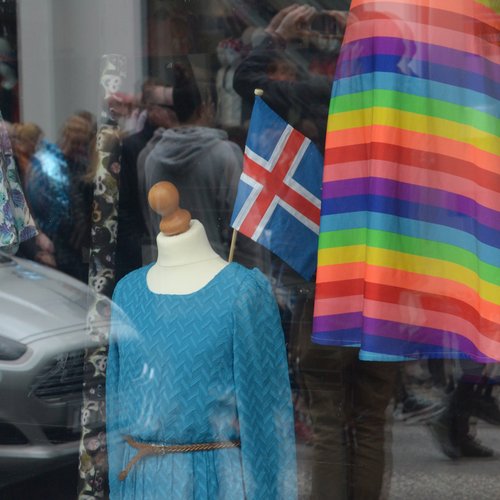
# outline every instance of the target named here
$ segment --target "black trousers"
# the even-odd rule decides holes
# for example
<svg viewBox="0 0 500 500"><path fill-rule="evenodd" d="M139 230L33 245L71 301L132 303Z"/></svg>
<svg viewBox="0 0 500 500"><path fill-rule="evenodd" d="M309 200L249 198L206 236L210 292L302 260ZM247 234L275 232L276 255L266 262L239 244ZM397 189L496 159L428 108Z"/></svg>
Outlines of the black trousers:
<svg viewBox="0 0 500 500"><path fill-rule="evenodd" d="M298 379L307 397L313 428L313 455L312 500L376 500L380 497L385 465L384 439L385 435L386 409L393 395L399 363L360 361L358 348L338 347L314 345L310 341L310 326L307 321L312 315L312 300L307 299L298 310L302 309L301 320L294 323L300 329L294 333L294 355L299 360L300 372Z"/></svg>

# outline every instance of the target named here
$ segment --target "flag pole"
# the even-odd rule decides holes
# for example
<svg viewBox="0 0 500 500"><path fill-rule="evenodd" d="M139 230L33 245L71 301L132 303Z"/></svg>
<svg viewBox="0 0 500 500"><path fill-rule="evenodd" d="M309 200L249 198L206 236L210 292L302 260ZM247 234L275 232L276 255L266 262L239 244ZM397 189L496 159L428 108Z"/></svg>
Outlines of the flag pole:
<svg viewBox="0 0 500 500"><path fill-rule="evenodd" d="M228 260L229 264L230 263L233 261L235 249L236 241L238 233L239 232L235 229L233 229L233 231L230 248Z"/></svg>
<svg viewBox="0 0 500 500"><path fill-rule="evenodd" d="M230 264L233 260L234 256L235 248L238 232L236 229L233 229L233 232L230 247L228 261ZM261 89L257 88L254 91L255 96L262 96L265 92Z"/></svg>

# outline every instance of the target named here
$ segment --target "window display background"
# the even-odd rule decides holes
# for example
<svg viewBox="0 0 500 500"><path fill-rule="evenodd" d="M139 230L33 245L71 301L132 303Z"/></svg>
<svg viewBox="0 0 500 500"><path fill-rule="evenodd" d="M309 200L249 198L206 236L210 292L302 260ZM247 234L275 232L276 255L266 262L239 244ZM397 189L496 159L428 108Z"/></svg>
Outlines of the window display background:
<svg viewBox="0 0 500 500"><path fill-rule="evenodd" d="M117 53L127 56L127 76L122 91L133 94L144 75L166 78L171 57L188 55L200 79L214 78L220 66L217 56L217 47L222 39L242 37L247 24L263 27L286 2L225 2L152 1L144 3L114 0L81 3L76 0L55 0L51 1L23 0L19 5L19 27L22 120L42 124L48 138L55 138L64 119L77 108L90 109L97 117L100 111L99 88L99 62L102 54ZM397 421L392 428L392 477L388 470L385 490L391 498L402 498L413 494L416 498L470 498L471 492L478 498L493 498L499 488L497 477L497 463L474 461L454 463L444 458L434 446L424 425L406 425ZM427 368L418 364L410 376L411 384L423 396L435 398ZM309 486L309 447L302 443L299 448L301 488L305 494ZM495 428L481 423L479 427L481 440L499 450L500 442ZM233 139L244 145L245 127L231 131ZM323 8L348 8L344 5L324 1ZM242 125L250 110L242 110Z"/></svg>

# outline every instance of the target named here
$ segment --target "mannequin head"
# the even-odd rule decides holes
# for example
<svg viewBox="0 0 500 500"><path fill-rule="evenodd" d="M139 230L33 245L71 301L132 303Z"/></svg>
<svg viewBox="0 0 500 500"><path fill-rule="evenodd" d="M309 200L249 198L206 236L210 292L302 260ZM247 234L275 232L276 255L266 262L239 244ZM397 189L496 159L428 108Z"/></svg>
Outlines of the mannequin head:
<svg viewBox="0 0 500 500"><path fill-rule="evenodd" d="M164 181L156 184L151 188L148 194L148 201L152 209L162 217L160 224L160 231L167 236L172 236L186 232L189 228L191 217L190 213L186 210L179 208L179 194L175 186L169 182Z"/></svg>

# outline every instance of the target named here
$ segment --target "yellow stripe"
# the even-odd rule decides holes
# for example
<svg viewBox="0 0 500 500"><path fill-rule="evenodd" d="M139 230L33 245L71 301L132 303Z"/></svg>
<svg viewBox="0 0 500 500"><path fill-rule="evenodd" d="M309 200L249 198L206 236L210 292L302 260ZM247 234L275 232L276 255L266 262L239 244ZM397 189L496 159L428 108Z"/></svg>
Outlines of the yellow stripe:
<svg viewBox="0 0 500 500"><path fill-rule="evenodd" d="M371 125L382 125L443 137L470 144L482 150L495 154L500 156L500 141L497 135L487 133L473 127L448 120L410 112L402 111L393 108L377 107L371 107L358 110L336 113L332 114L328 122L328 132L337 131Z"/></svg>
<svg viewBox="0 0 500 500"><path fill-rule="evenodd" d="M397 269L431 277L442 278L460 283L476 291L483 299L500 306L500 287L480 279L476 273L459 265L441 260L407 254L400 252L358 245L336 248L323 249L318 251L318 267L330 265L336 265L357 262L365 262L369 265Z"/></svg>

